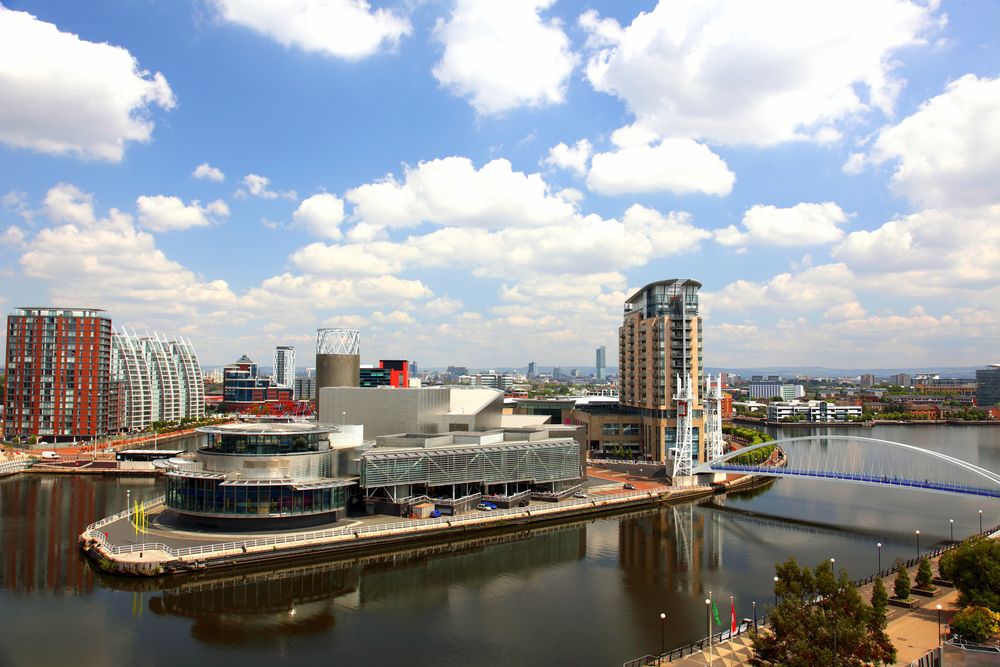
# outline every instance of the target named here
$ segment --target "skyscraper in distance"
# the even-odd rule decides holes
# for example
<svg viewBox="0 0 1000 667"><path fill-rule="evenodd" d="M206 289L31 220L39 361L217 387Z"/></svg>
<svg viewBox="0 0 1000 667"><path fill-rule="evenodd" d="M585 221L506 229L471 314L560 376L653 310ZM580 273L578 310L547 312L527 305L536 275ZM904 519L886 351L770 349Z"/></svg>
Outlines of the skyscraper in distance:
<svg viewBox="0 0 1000 667"><path fill-rule="evenodd" d="M598 380L606 380L606 346L602 345L596 349L596 376Z"/></svg>
<svg viewBox="0 0 1000 667"><path fill-rule="evenodd" d="M276 346L274 354L272 372L272 383L277 386L289 388L293 387L295 375L295 351L294 347L286 346Z"/></svg>

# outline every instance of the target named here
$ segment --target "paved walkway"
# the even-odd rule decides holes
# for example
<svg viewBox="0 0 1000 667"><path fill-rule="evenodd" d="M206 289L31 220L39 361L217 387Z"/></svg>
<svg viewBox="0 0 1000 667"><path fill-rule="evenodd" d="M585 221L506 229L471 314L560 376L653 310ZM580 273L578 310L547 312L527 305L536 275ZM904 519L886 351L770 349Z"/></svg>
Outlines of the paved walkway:
<svg viewBox="0 0 1000 667"><path fill-rule="evenodd" d="M889 606L887 633L897 652L897 665L908 666L938 644L938 617L936 605L941 604L941 624L942 630L953 614L959 610L957 601L958 593L954 588L939 587L939 594L932 598L915 597L920 606L911 610ZM752 653L752 641L747 634L714 646L710 657L708 650L688 656L671 663L688 667L708 665L719 667L731 667L750 664ZM873 583L858 589L863 598L870 602ZM887 591L892 595L894 575L882 579ZM911 582L915 576L917 566L910 568ZM932 561L936 571L937 558Z"/></svg>

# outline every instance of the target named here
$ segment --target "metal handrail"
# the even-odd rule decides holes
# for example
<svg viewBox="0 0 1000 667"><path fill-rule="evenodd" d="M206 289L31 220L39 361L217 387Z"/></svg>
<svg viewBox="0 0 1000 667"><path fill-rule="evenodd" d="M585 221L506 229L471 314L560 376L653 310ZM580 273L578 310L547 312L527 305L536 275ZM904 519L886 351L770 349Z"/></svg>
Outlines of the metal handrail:
<svg viewBox="0 0 1000 667"><path fill-rule="evenodd" d="M495 510L488 514L475 514L461 517L446 516L432 519L417 519L398 522L357 527L353 526L311 532L181 548L174 548L159 542L134 545L111 545L103 533L97 529L114 521L129 517L133 512L132 508L101 520L87 527L84 535L101 543L109 553L116 555L146 551L162 551L175 558L228 551L245 550L252 548L300 543L310 541L352 536L356 538L366 534L410 529L428 526L453 526L458 524L481 523L488 519L500 516L548 514L553 512L554 507L540 508L525 507ZM606 500L623 500L657 496L656 492L639 491L567 501L558 507L566 507L590 505L595 506ZM163 502L164 496L143 503L142 509Z"/></svg>

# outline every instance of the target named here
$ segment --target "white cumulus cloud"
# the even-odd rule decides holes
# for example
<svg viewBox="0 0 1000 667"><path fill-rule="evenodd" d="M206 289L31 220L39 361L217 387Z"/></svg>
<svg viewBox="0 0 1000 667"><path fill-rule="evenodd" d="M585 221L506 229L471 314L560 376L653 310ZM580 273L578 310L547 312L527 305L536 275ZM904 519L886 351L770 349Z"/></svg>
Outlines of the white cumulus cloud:
<svg viewBox="0 0 1000 667"><path fill-rule="evenodd" d="M732 225L714 232L716 241L722 245L731 246L759 245L780 246L792 246L815 245L836 242L844 237L842 226L849 218L835 202L820 203L801 203L789 208L781 208L769 205L755 205L746 211L742 220L743 230Z"/></svg>
<svg viewBox="0 0 1000 667"><path fill-rule="evenodd" d="M214 0L219 13L223 19L259 32L288 47L295 46L307 51L313 51L349 60L357 60L374 54L382 47L394 47L403 36L412 32L408 18L383 8L372 11L370 4L365 0L297 0L293 2L279 2L272 0Z"/></svg>
<svg viewBox="0 0 1000 667"><path fill-rule="evenodd" d="M558 168L570 170L580 176L587 172L588 164L592 151L592 144L585 138L577 141L572 147L562 142L549 149L548 156L543 160L543 164L548 164Z"/></svg>
<svg viewBox="0 0 1000 667"><path fill-rule="evenodd" d="M912 115L880 133L869 158L875 163L892 162L897 164L890 184L895 192L925 206L971 206L1000 203L1000 182L997 177L1000 155L1000 78L980 78L969 74L949 84L945 92L928 100Z"/></svg>
<svg viewBox="0 0 1000 667"><path fill-rule="evenodd" d="M769 145L788 140L809 139L824 142L837 138L834 124L874 107L889 112L903 82L893 74L893 54L903 47L920 44L942 18L936 14L936 3L919 4L908 0L845 0L834 3L802 2L798 0L661 0L653 10L639 13L628 27L588 10L579 21L589 35L590 54L585 71L594 89L622 98L641 126L661 136L682 136L729 144Z"/></svg>
<svg viewBox="0 0 1000 667"><path fill-rule="evenodd" d="M297 198L297 193L293 190L284 191L280 192L269 189L271 182L270 178L257 174L251 173L245 175L242 182L245 189L241 189L236 192L237 198L245 198L249 196L265 199L276 199L280 198L293 200Z"/></svg>
<svg viewBox="0 0 1000 667"><path fill-rule="evenodd" d="M704 145L687 138L667 138L655 146L643 145L621 148L612 152L598 153L593 156L587 180L588 189L602 194L645 193L664 191L679 194L698 193L721 196L730 194L736 177L728 168L724 160Z"/></svg>
<svg viewBox="0 0 1000 667"><path fill-rule="evenodd" d="M208 226L230 216L230 209L223 200L215 200L202 207L196 199L186 206L179 197L162 195L148 196L144 195L137 198L137 208L141 225L153 231L161 232L182 230L195 227Z"/></svg>
<svg viewBox="0 0 1000 667"><path fill-rule="evenodd" d="M42 21L29 14L0 6L0 89L3 101L0 105L0 141L12 146L50 153L116 162L121 160L128 142L149 142L154 126L150 113L153 106L171 110L175 105L174 95L164 76L158 72L150 75L125 48L102 43L88 42L71 33L62 32L54 24Z"/></svg>
<svg viewBox="0 0 1000 667"><path fill-rule="evenodd" d="M225 180L225 175L220 169L213 167L206 162L205 162L198 165L192 173L192 177L203 180L208 180L216 182L221 182Z"/></svg>
<svg viewBox="0 0 1000 667"><path fill-rule="evenodd" d="M555 0L509 0L502 2L475 0L457 0L453 13L447 22L439 20L434 34L444 46L444 53L433 69L434 76L441 84L459 96L467 97L478 113L486 115L499 113L521 106L535 107L564 102L567 81L578 60L558 20L542 18L539 13L552 5Z"/></svg>
<svg viewBox="0 0 1000 667"><path fill-rule="evenodd" d="M294 226L303 229L316 236L332 239L340 239L342 235L339 225L345 220L344 202L340 198L328 193L320 193L303 200L293 215Z"/></svg>

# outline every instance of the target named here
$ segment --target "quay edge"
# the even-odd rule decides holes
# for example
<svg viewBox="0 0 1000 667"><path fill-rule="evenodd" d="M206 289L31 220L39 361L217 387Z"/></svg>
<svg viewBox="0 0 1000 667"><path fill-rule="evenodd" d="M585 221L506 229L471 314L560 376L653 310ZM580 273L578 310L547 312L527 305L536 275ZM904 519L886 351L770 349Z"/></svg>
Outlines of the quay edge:
<svg viewBox="0 0 1000 667"><path fill-rule="evenodd" d="M486 515L361 533L349 531L324 538L276 545L253 545L254 540L226 543L227 548L205 553L174 555L152 544L148 550L116 554L89 529L79 536L79 547L99 569L109 574L133 577L151 577L211 570L238 565L283 561L319 554L352 555L382 551L413 543L439 541L481 533L513 530L529 525L557 523L586 516L598 516L651 505L709 497L717 493L747 489L773 482L773 478L745 476L732 481L696 487L674 488L664 491L647 491L605 498L595 497L585 503L526 509L520 512L504 515Z"/></svg>

